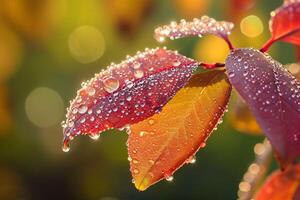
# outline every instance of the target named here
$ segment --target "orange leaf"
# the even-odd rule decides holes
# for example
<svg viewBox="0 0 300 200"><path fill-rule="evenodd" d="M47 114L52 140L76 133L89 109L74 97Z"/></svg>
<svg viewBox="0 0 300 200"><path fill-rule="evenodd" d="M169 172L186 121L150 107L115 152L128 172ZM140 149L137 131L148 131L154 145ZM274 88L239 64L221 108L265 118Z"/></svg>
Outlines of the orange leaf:
<svg viewBox="0 0 300 200"><path fill-rule="evenodd" d="M231 87L223 71L212 71L210 72L195 75L190 81L187 86L180 90L170 102L163 108L162 112L130 127L131 132L129 133L128 146L130 165L130 169L134 179L136 188L143 191L153 184L164 178L170 180L173 173L184 164L191 162L192 158L199 148L205 146L205 142L225 111L230 95Z"/></svg>
<svg viewBox="0 0 300 200"><path fill-rule="evenodd" d="M271 175L264 184L256 196L255 200L271 200L269 199L276 200L296 200L300 198L299 190L300 178L300 164L296 165L295 165L288 168L284 171L283 172L278 170Z"/></svg>

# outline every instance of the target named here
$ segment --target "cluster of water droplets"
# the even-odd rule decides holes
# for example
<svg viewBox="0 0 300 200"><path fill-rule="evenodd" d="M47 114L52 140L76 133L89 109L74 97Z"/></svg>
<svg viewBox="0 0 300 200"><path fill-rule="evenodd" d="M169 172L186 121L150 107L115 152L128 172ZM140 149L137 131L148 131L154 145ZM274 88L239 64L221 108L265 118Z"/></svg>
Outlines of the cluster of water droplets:
<svg viewBox="0 0 300 200"><path fill-rule="evenodd" d="M298 146L300 135L299 129L300 111L300 83L294 76L293 77L283 65L271 58L268 54L264 54L257 50L253 49L239 49L234 51L230 54L226 64L227 69L230 80L240 94L250 106L262 128L263 128L272 143L277 147L277 151L285 152L286 155L295 156L300 150ZM283 150L282 146L283 142L285 146Z"/></svg>
<svg viewBox="0 0 300 200"><path fill-rule="evenodd" d="M196 18L193 19L193 21L189 22L182 20L178 23L174 21L169 24L170 25L165 25L156 29L155 30L155 34L154 36L157 41L162 42L164 41L166 37L171 39L175 39L192 36L197 36L201 37L204 35L209 34L213 34L222 37L224 37L230 34L234 26L234 24L230 22L221 21L217 21L214 19L207 16L202 16L200 19Z"/></svg>
<svg viewBox="0 0 300 200"><path fill-rule="evenodd" d="M143 52L137 52L136 56L127 56L125 61L118 64L112 63L107 69L102 71L89 81L81 83L82 88L78 90L76 98L70 102L70 106L67 110L66 120L62 124L64 131L64 144L63 148L65 152L69 148L68 141L73 139L75 136L89 134L92 139L99 139L99 133L110 128L121 128L129 123L133 123L150 116L156 112L160 112L163 105L182 87L183 87L198 65L195 61L179 54L175 51L166 50L166 48L147 49Z"/></svg>

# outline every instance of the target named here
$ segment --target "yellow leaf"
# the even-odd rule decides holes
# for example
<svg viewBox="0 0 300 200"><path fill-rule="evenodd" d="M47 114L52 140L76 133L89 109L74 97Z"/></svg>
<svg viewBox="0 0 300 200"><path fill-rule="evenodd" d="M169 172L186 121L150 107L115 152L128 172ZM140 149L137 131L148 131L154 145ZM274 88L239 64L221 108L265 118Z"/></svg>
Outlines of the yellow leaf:
<svg viewBox="0 0 300 200"><path fill-rule="evenodd" d="M160 113L139 123L135 124L130 127L131 133L129 134L128 145L130 168L137 189L141 190L145 190L151 185L164 178L170 180L173 173L184 164L191 162L194 155L200 147L204 147L206 140L219 121L225 111L231 91L231 87L223 71L217 70L195 75L185 87L178 92L172 100L170 100Z"/></svg>

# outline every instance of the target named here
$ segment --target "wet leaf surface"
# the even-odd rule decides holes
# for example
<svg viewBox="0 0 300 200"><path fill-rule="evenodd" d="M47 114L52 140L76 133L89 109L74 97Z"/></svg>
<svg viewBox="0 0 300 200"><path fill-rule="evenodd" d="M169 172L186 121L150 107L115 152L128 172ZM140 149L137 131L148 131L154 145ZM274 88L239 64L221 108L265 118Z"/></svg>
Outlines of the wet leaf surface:
<svg viewBox="0 0 300 200"><path fill-rule="evenodd" d="M258 122L266 135L277 152L279 160L283 167L295 159L300 155L300 82L294 77L279 63L266 54L264 54L257 50L251 49L237 49L232 51L227 60L226 65L228 72L229 80L250 107Z"/></svg>
<svg viewBox="0 0 300 200"><path fill-rule="evenodd" d="M122 128L129 124L135 123L147 118L160 111L165 104L172 98L179 89L183 87L190 78L193 72L197 67L197 62L191 59L185 57L175 52L158 48L148 50L131 57L119 64L112 64L107 70L103 71L87 82L82 84L82 88L77 92L77 96L71 103L67 113L67 120L63 123L64 131L64 149L68 152L68 141L79 135L85 135L89 134L92 138L96 139L102 131L112 128Z"/></svg>
<svg viewBox="0 0 300 200"><path fill-rule="evenodd" d="M194 156L200 147L205 147L205 142L221 118L225 111L230 95L231 87L223 71L213 71L193 76L189 83L175 95L175 97L163 108L162 112L131 126L128 141L128 148L130 165L130 169L137 189L144 190L161 179L172 180L172 176L174 172L186 163L194 162Z"/></svg>

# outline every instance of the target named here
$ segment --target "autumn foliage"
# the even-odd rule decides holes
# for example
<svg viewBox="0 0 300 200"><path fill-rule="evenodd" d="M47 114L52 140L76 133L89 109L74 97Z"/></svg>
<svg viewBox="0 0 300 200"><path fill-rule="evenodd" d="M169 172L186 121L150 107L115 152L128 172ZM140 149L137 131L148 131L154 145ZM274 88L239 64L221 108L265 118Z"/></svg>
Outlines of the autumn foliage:
<svg viewBox="0 0 300 200"><path fill-rule="evenodd" d="M299 166L294 164L300 153L300 82L286 70L284 66L266 53L271 45L277 41L288 42L300 46L300 0L285 1L283 5L271 14L270 25L271 37L260 50L249 48L238 49L234 48L228 37L234 27L232 23L223 21L217 21L206 16L189 21L172 22L155 30L155 39L162 43L166 38L175 39L194 36L202 37L207 34L212 34L225 40L231 50L225 63L206 63L193 60L167 48L146 49L118 64L113 64L90 80L84 83L67 110L66 120L63 124L64 132L63 150L68 152L70 140L79 135L90 135L94 140L98 138L100 133L111 128L126 129L128 136L128 149L130 168L136 188L143 191L155 183L163 179L172 180L173 173L185 164L193 163L195 154L200 148L205 146L206 141L218 124L222 122L222 116L226 112L232 86L249 107L261 128L273 147L282 170L271 176L258 194L256 199L295 199L295 192L298 196L299 172ZM198 66L211 71L194 74ZM275 190L282 185L282 193L274 192L269 192L270 188ZM256 131L261 131L257 126Z"/></svg>

